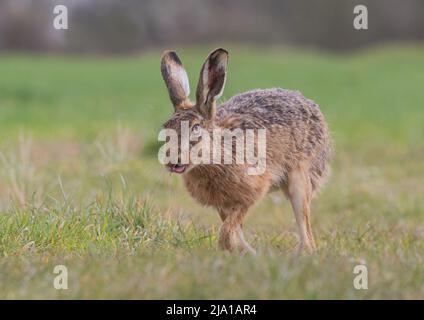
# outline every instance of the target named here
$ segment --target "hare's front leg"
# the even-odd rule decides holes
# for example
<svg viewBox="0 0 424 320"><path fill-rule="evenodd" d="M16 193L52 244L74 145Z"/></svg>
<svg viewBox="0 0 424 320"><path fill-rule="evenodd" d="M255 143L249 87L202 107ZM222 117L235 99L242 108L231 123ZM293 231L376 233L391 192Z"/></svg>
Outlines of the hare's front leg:
<svg viewBox="0 0 424 320"><path fill-rule="evenodd" d="M314 251L316 247L312 231L310 220L310 207L312 196L312 188L309 176L307 170L302 167L291 170L288 176L288 193L298 226L300 239L299 252L305 249L310 252Z"/></svg>
<svg viewBox="0 0 424 320"><path fill-rule="evenodd" d="M242 222L247 213L247 209L237 209L235 210L219 210L220 216L223 222L219 232L218 247L223 250L234 251L236 248L240 253L244 254L248 252L253 253L257 253L247 242L244 238L242 227Z"/></svg>

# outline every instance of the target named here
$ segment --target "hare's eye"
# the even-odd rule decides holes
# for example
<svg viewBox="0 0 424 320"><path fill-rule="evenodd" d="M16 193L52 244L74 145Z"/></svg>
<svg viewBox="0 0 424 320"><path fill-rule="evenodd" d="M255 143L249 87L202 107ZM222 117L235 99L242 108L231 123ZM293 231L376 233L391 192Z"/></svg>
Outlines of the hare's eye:
<svg viewBox="0 0 424 320"><path fill-rule="evenodd" d="M201 128L199 124L195 124L192 128L191 130L192 134L193 137L197 137L200 136L201 130Z"/></svg>

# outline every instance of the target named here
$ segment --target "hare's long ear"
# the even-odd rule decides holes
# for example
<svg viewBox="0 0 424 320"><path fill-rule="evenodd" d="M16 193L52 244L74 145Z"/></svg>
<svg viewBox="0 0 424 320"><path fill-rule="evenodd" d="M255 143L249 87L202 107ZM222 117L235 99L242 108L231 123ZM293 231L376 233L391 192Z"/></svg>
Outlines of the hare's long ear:
<svg viewBox="0 0 424 320"><path fill-rule="evenodd" d="M181 61L178 56L174 51L165 51L162 56L161 63L161 72L169 93L170 98L174 106L175 110L183 108L184 109L191 105L190 104L188 98L190 92L189 85L188 77L186 72L183 66Z"/></svg>
<svg viewBox="0 0 424 320"><path fill-rule="evenodd" d="M212 52L208 57L204 63L201 70L196 95L197 105L202 115L209 119L215 116L216 100L222 95L224 88L226 79L228 60L228 52L221 48L219 48Z"/></svg>

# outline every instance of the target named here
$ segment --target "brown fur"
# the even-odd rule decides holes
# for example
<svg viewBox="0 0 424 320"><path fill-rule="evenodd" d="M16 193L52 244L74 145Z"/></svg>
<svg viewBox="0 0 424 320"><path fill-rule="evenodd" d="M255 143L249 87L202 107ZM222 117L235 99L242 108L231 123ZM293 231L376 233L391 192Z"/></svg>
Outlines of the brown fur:
<svg viewBox="0 0 424 320"><path fill-rule="evenodd" d="M230 251L237 249L243 252L254 251L244 239L242 229L242 222L249 209L270 191L279 188L290 199L299 230L300 240L300 249L305 248L310 251L315 248L315 241L312 233L310 217L310 204L312 198L327 176L331 145L326 123L318 105L302 96L299 92L276 88L254 90L237 95L218 107L215 102L222 92L225 81L228 53L222 49L217 49L209 55L202 69L196 95L198 100L192 104L188 99L188 94L184 97L178 79L174 79L165 72L164 79L176 110L173 116L164 124L164 128L172 128L178 131L181 121L188 120L191 126L197 123L210 132L213 128L244 129L267 129L266 170L262 175L247 175L247 166L235 164L225 165L209 164L191 165L189 170L183 174L184 183L190 194L202 204L216 208L223 222L219 236L219 247ZM162 59L162 70L171 61L178 60L181 68L178 73L185 72L175 53L166 52Z"/></svg>

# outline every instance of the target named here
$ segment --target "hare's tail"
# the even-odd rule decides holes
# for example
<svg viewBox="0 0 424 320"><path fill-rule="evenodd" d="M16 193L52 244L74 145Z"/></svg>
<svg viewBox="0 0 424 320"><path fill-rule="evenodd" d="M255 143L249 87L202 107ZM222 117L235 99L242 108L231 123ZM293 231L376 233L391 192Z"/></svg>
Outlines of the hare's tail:
<svg viewBox="0 0 424 320"><path fill-rule="evenodd" d="M323 186L328 179L330 172L329 162L331 157L331 146L326 144L313 160L310 169L310 176L312 188L314 194Z"/></svg>

